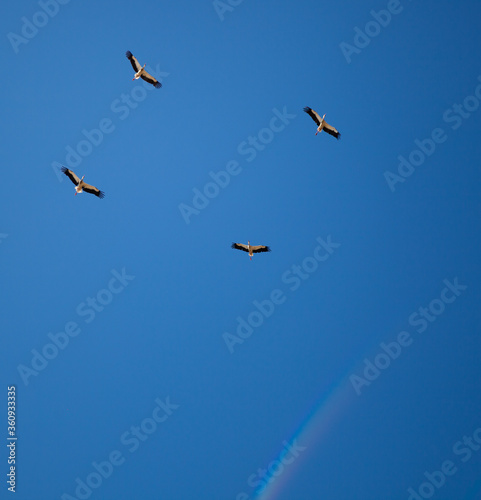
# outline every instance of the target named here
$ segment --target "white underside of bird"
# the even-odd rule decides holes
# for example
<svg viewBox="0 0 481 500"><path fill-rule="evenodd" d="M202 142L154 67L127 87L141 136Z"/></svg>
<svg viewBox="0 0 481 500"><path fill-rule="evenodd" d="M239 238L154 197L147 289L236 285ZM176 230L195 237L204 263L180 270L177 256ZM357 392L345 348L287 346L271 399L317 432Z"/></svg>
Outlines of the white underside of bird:
<svg viewBox="0 0 481 500"><path fill-rule="evenodd" d="M324 120L324 119L326 115L324 114L321 120L321 122L318 128L317 129L316 134L314 135L316 135L323 130L325 121Z"/></svg>
<svg viewBox="0 0 481 500"><path fill-rule="evenodd" d="M75 187L76 192L75 195L76 195L82 192L83 190L83 180L85 176L82 176L81 180L80 178L80 183L76 186Z"/></svg>
<svg viewBox="0 0 481 500"><path fill-rule="evenodd" d="M146 64L144 64L144 66L137 72L132 80L134 80L139 79L144 72L145 72L145 68Z"/></svg>

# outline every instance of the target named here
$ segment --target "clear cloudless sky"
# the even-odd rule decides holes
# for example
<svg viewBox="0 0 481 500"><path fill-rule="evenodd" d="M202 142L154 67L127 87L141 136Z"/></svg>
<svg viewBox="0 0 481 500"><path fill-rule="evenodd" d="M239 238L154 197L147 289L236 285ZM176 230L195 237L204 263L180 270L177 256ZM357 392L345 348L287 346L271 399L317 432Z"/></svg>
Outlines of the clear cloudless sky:
<svg viewBox="0 0 481 500"><path fill-rule="evenodd" d="M2 62L0 224L1 349L0 360L2 442L0 498L8 498L7 387L16 385L16 498L20 500L143 499L188 500L314 500L481 499L481 441L480 240L481 88L481 5L476 1L377 0L336 2L264 0L225 1L227 10L209 0L49 2L50 16L42 15L41 1L7 2L0 20ZM107 194L102 200L85 193L75 197L74 185L58 171L63 164ZM164 83L160 90L136 80L125 53L128 49ZM317 129L302 107L311 106L342 133L340 141ZM249 255L230 249L232 242L270 245L272 253ZM400 154L415 165L398 167ZM395 348L401 331L406 345Z"/></svg>

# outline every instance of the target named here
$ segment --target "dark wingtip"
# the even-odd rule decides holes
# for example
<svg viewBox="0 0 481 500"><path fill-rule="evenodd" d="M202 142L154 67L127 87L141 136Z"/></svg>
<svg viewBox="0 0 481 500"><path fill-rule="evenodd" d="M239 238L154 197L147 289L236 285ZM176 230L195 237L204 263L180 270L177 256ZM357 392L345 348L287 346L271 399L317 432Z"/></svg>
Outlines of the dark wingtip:
<svg viewBox="0 0 481 500"><path fill-rule="evenodd" d="M337 140L340 140L341 138L341 134L339 133L338 132Z"/></svg>
<svg viewBox="0 0 481 500"><path fill-rule="evenodd" d="M98 197L101 199L103 199L105 197L105 193L103 191L99 191Z"/></svg>
<svg viewBox="0 0 481 500"><path fill-rule="evenodd" d="M154 85L154 87L158 89L162 87L162 84L160 82L156 82Z"/></svg>
<svg viewBox="0 0 481 500"><path fill-rule="evenodd" d="M266 246L267 252L271 252L271 248L268 246Z"/></svg>
<svg viewBox="0 0 481 500"><path fill-rule="evenodd" d="M311 110L311 108L309 107L304 107L303 110L304 112L309 113Z"/></svg>
<svg viewBox="0 0 481 500"><path fill-rule="evenodd" d="M132 56L132 53L129 51L126 52L126 56L129 60Z"/></svg>
<svg viewBox="0 0 481 500"><path fill-rule="evenodd" d="M237 244L233 243L232 242L231 248L236 249L235 245Z"/></svg>

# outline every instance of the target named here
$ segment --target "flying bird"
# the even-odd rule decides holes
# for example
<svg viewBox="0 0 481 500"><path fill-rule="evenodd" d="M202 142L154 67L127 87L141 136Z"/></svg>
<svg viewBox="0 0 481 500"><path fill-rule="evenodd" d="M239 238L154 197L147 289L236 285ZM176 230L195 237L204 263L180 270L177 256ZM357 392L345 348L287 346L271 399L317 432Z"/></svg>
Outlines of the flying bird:
<svg viewBox="0 0 481 500"><path fill-rule="evenodd" d="M305 107L303 110L313 119L318 126L317 131L315 135L322 131L326 132L331 135L335 137L336 139L340 139L341 135L338 130L327 123L324 119L326 115L325 113L321 118L319 114L315 111L309 107Z"/></svg>
<svg viewBox="0 0 481 500"><path fill-rule="evenodd" d="M62 166L61 170L75 185L75 192L76 190L75 196L83 191L96 195L97 197L101 199L105 196L104 192L95 187L84 182L83 180L85 176L83 176L80 180L74 172Z"/></svg>
<svg viewBox="0 0 481 500"><path fill-rule="evenodd" d="M141 77L145 81L151 84L156 88L161 88L163 85L159 82L151 75L145 70L145 63L143 67L142 67L136 58L135 58L130 51L126 51L126 56L129 60L135 72L136 72L134 78L131 80L135 80Z"/></svg>
<svg viewBox="0 0 481 500"><path fill-rule="evenodd" d="M269 252L272 250L267 246L260 245L256 246L252 246L251 247L250 242L249 240L247 245L240 243L232 243L231 248L241 250L249 253L250 259L251 261L252 259L253 253Z"/></svg>

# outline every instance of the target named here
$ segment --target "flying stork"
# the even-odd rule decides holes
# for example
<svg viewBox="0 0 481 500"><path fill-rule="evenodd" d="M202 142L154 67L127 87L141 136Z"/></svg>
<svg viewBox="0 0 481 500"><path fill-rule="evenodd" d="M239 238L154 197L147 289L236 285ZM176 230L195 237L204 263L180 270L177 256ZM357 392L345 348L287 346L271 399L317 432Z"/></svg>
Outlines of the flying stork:
<svg viewBox="0 0 481 500"><path fill-rule="evenodd" d="M247 245L240 243L232 243L231 248L241 250L249 253L250 259L251 261L252 259L253 253L269 252L272 250L268 247L270 246L265 246L261 245L253 246L250 245L250 241L249 240Z"/></svg>
<svg viewBox="0 0 481 500"><path fill-rule="evenodd" d="M75 196L83 191L96 195L97 197L101 199L105 196L104 192L95 187L84 182L83 180L85 176L83 176L80 180L74 172L62 166L61 170L75 185L75 192L76 190Z"/></svg>
<svg viewBox="0 0 481 500"><path fill-rule="evenodd" d="M319 114L315 111L309 107L305 107L303 110L313 119L318 126L317 131L315 135L322 131L324 131L333 136L337 139L340 139L341 135L337 130L337 129L328 124L324 119L326 115L325 113L321 118Z"/></svg>
<svg viewBox="0 0 481 500"><path fill-rule="evenodd" d="M129 60L135 72L136 72L134 78L131 80L135 80L141 77L145 81L151 84L156 88L161 88L162 84L159 82L145 70L145 63L143 67L142 67L136 58L132 54L130 51L126 51L126 56Z"/></svg>

